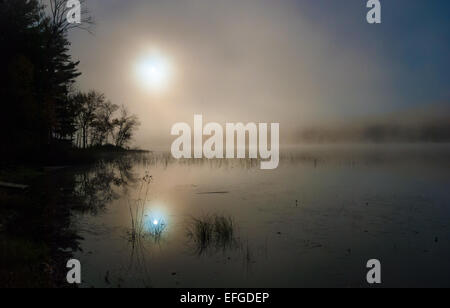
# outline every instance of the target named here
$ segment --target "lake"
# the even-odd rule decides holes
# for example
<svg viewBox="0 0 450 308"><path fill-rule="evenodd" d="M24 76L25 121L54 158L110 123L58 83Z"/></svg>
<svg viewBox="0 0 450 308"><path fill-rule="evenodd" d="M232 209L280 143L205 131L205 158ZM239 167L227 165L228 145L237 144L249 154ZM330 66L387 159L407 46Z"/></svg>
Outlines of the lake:
<svg viewBox="0 0 450 308"><path fill-rule="evenodd" d="M72 213L72 227L82 239L73 255L82 262L83 287L296 287L366 287L367 260L378 259L382 265L382 287L450 286L450 145L322 145L284 148L281 152L280 167L275 170L260 170L258 160L173 160L168 153L131 154L107 160L92 167L62 172L74 178L74 193L81 201L80 210Z"/></svg>

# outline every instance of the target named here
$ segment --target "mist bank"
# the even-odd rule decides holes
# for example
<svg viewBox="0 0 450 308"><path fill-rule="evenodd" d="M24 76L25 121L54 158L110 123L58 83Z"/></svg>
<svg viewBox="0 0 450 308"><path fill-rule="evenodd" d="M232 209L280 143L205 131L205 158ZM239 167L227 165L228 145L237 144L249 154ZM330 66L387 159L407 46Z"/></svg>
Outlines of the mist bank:
<svg viewBox="0 0 450 308"><path fill-rule="evenodd" d="M410 123L402 122L400 119L396 122L387 123L386 121L350 121L347 123L330 123L306 126L295 129L289 129L280 122L280 147L310 144L329 144L370 143L374 144L393 143L405 144L410 143L450 143L450 116L445 120L425 120L414 123ZM170 151L172 143L161 135L159 140L150 143L145 147L155 151ZM245 144L248 150L249 144L249 136L246 132L246 140ZM222 135L223 143L227 142ZM190 142L191 147L194 147L194 143Z"/></svg>
<svg viewBox="0 0 450 308"><path fill-rule="evenodd" d="M289 119L273 117L267 121L274 123L279 123L279 146L293 146L307 144L333 144L362 143L450 143L450 104L428 104L428 105L402 109L394 113L386 113L375 116L353 116L339 117L335 116L325 117L311 117L307 122L302 120L293 121ZM173 123L154 129L146 129L140 130L135 143L138 147L158 151L170 151L174 139L170 132ZM265 121L256 116L252 119L234 119L234 123L241 123L245 125L252 123L260 123ZM205 118L225 127L227 122L208 114ZM190 125L194 124L191 117L180 118ZM247 147L249 137L247 131L246 140ZM226 138L222 136L225 145Z"/></svg>
<svg viewBox="0 0 450 308"><path fill-rule="evenodd" d="M342 127L313 127L304 129L299 132L295 141L298 143L332 143L355 142L373 142L377 143L390 142L434 142L439 143L450 142L450 123L431 123L414 126L409 126L397 124L369 124L365 126L355 126L351 125Z"/></svg>
<svg viewBox="0 0 450 308"><path fill-rule="evenodd" d="M387 143L411 143L424 142L445 143L450 142L450 114L448 107L431 110L410 110L408 111L381 117L361 118L355 118L307 126L297 129L295 133L289 137L294 143L335 143L358 142Z"/></svg>

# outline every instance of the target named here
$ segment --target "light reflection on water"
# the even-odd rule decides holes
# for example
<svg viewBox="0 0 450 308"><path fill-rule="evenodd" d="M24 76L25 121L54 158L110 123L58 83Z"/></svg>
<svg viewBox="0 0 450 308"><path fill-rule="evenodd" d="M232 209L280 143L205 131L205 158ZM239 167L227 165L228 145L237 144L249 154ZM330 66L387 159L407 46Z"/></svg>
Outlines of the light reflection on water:
<svg viewBox="0 0 450 308"><path fill-rule="evenodd" d="M368 259L380 258L383 266L385 286L450 285L450 238L449 147L424 148L410 146L389 148L369 146L358 148L349 147L312 149L284 152L279 169L271 171L259 171L259 162L252 160L194 160L174 161L168 154L158 153L128 157L126 162L107 164L101 168L101 179L111 180L108 185L96 178L96 172L90 170L84 187L92 187L92 183L104 183L95 190L95 198L89 197L89 204L101 201L105 210L85 212L74 221L80 228L84 240L81 244L83 251L75 256L82 261L85 286L220 287L238 287L365 286L365 265ZM144 240L131 249L126 234L130 226L129 200L137 199L141 179L148 173L153 178L145 204L144 220L145 232L158 240ZM205 254L192 254L192 245L200 244L214 247L217 241L229 238L229 226L203 217L213 216L233 218L233 245L220 245L227 249L207 249ZM187 234L193 220L200 221L196 244ZM109 198L102 198L102 188ZM104 171L112 169L113 175Z"/></svg>
<svg viewBox="0 0 450 308"><path fill-rule="evenodd" d="M164 209L160 206L157 207L152 205L148 205L144 215L144 221L145 231L154 236L160 236L168 231L169 223L169 216L165 213Z"/></svg>

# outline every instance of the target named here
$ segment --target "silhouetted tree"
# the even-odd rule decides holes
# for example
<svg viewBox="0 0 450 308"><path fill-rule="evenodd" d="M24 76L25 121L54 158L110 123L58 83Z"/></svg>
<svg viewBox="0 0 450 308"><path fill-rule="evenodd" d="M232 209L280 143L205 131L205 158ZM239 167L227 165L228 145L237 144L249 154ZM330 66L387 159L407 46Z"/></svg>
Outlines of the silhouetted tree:
<svg viewBox="0 0 450 308"><path fill-rule="evenodd" d="M115 128L114 137L115 145L119 147L123 147L127 145L131 140L134 134L136 129L140 124L137 117L134 115L129 115L127 110L123 105L121 108L121 114L118 119L114 120L114 124Z"/></svg>
<svg viewBox="0 0 450 308"><path fill-rule="evenodd" d="M0 112L0 135L3 144L0 148L3 155L12 155L23 148L29 148L39 141L39 132L42 126L42 119L44 115L41 105L36 96L36 79L38 75L39 56L44 50L40 44L43 39L43 19L41 7L37 1L14 0L0 0L0 58L2 70L0 77L0 95L2 102L2 112Z"/></svg>
<svg viewBox="0 0 450 308"><path fill-rule="evenodd" d="M80 92L76 94L71 98L72 102L76 109L76 125L78 129L79 133L79 140L78 145L84 148L89 147L90 134L92 131L95 120L96 122L96 117L99 106L105 103L105 98L104 94L99 93L95 91L91 91L86 94Z"/></svg>
<svg viewBox="0 0 450 308"><path fill-rule="evenodd" d="M94 91L86 93L79 92L71 96L69 105L74 111L76 121L75 122L77 140L76 145L80 147L85 148L92 146L100 146L106 144L111 139L116 146L122 147L129 143L135 131L139 124L136 115L129 115L125 107L121 107L119 117L115 118L114 115L119 110L119 106L107 101L104 94Z"/></svg>
<svg viewBox="0 0 450 308"><path fill-rule="evenodd" d="M75 80L80 74L77 69L78 63L72 60L68 52L70 43L67 39L68 30L78 26L69 24L63 12L67 12L66 1L60 0L50 0L50 14L47 14L46 8L37 0L0 0L0 66L5 69L0 76L0 96L2 100L2 111L0 121L0 136L3 142L1 154L12 156L21 151L45 152L47 146L55 140L72 138L75 129L74 122L76 108L68 102L68 95ZM85 25L91 25L90 17L84 17Z"/></svg>
<svg viewBox="0 0 450 308"><path fill-rule="evenodd" d="M69 23L67 17L69 10L66 0L48 0L49 6L45 7L40 0L0 0L0 66L3 70L0 76L0 97L2 101L2 111L0 115L0 136L2 143L0 150L1 159L6 157L17 159L17 154L24 153L23 158L29 153L46 155L55 149L62 149L58 146L63 143L69 146L74 145L85 148L94 145L103 145L110 140L119 146L124 146L130 141L138 124L137 118L129 115L123 107L119 118L114 118L114 114L118 111L119 107L106 100L104 95L95 91L72 94L75 80L81 74L78 70L79 61L73 61L69 53L70 42L67 38L70 29L80 28L88 31L93 22L86 9L85 1L81 0L82 8L82 24Z"/></svg>
<svg viewBox="0 0 450 308"><path fill-rule="evenodd" d="M99 104L97 109L95 113L95 119L92 124L93 132L92 141L93 145L102 145L108 142L108 137L113 137L114 133L113 115L120 107L114 104L109 101L106 101Z"/></svg>

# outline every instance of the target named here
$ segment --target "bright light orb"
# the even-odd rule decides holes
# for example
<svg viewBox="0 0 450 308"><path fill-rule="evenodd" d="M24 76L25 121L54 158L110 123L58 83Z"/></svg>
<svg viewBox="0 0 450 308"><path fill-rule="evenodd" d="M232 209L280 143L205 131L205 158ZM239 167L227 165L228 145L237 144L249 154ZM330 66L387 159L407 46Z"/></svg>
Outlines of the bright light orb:
<svg viewBox="0 0 450 308"><path fill-rule="evenodd" d="M146 233L157 238L167 231L168 225L168 217L164 210L159 209L152 206L147 209L144 217L144 226Z"/></svg>
<svg viewBox="0 0 450 308"><path fill-rule="evenodd" d="M164 90L168 85L171 75L171 70L170 65L168 60L162 56L157 54L152 54L145 57L141 58L138 62L136 66L136 72L140 82L144 87L151 90L156 91Z"/></svg>

